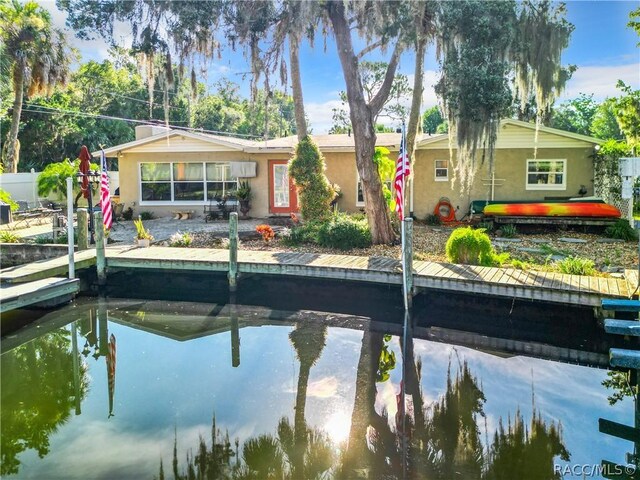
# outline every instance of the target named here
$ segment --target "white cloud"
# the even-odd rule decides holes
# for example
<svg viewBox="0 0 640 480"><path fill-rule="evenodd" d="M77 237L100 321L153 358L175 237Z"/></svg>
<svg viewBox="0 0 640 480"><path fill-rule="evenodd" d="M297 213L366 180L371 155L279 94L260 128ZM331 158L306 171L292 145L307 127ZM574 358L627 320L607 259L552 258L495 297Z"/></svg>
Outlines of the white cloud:
<svg viewBox="0 0 640 480"><path fill-rule="evenodd" d="M560 99L561 101L576 98L580 93L589 94L594 94L594 98L599 101L603 100L607 97L619 96L622 93L616 87L617 80L621 80L635 89L640 88L640 63L637 62L624 65L608 66L587 66L579 67L573 75Z"/></svg>
<svg viewBox="0 0 640 480"><path fill-rule="evenodd" d="M336 98L335 100L331 100L322 103L312 102L305 103L305 112L309 119L310 125L313 129L313 132L317 134L326 134L333 124L332 115L333 114L332 109L337 108L342 108L342 102Z"/></svg>
<svg viewBox="0 0 640 480"><path fill-rule="evenodd" d="M336 396L339 384L338 379L334 376L329 377L325 377L315 381L309 383L307 393L308 397L326 398L330 398Z"/></svg>

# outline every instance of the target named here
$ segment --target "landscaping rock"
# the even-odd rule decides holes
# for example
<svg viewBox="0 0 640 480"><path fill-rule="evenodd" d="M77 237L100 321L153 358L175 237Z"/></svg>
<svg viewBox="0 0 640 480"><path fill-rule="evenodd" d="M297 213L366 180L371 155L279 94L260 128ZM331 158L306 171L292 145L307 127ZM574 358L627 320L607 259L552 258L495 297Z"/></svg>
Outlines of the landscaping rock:
<svg viewBox="0 0 640 480"><path fill-rule="evenodd" d="M568 257L565 257L567 256L557 254L551 255L550 259L553 261L561 261Z"/></svg>
<svg viewBox="0 0 640 480"><path fill-rule="evenodd" d="M545 252L544 250L536 248L524 247L522 247L516 246L515 249L522 252L537 254L544 254Z"/></svg>
<svg viewBox="0 0 640 480"><path fill-rule="evenodd" d="M587 240L582 239L578 238L562 237L558 239L558 241L567 243L571 243L582 244L587 243Z"/></svg>
<svg viewBox="0 0 640 480"><path fill-rule="evenodd" d="M626 242L622 239L606 238L600 238L595 241L598 243L622 243Z"/></svg>
<svg viewBox="0 0 640 480"><path fill-rule="evenodd" d="M496 243L504 242L505 243L518 243L522 241L520 238L505 238L499 237L501 238L495 238L494 241Z"/></svg>

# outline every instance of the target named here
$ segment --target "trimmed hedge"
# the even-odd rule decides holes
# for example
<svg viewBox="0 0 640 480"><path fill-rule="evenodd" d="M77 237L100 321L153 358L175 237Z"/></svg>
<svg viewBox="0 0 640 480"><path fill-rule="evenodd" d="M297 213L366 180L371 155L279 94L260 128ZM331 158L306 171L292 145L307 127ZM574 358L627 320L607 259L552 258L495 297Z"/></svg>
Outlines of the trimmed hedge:
<svg viewBox="0 0 640 480"><path fill-rule="evenodd" d="M311 137L306 136L297 144L295 153L289 163L289 172L299 190L300 208L303 218L307 221L320 221L329 219L331 215L331 203L335 197L335 193L325 174L325 161L319 149Z"/></svg>

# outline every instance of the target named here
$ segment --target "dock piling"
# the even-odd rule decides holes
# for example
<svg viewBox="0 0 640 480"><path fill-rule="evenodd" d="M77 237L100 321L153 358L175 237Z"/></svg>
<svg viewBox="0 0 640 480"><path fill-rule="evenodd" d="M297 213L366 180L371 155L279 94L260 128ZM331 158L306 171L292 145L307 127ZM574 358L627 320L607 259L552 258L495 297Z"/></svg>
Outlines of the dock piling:
<svg viewBox="0 0 640 480"><path fill-rule="evenodd" d="M88 210L84 208L77 208L77 218L78 240L78 250L81 251L87 250L89 248L88 225Z"/></svg>
<svg viewBox="0 0 640 480"><path fill-rule="evenodd" d="M404 230L403 235L402 256L403 284L403 294L406 298L405 305L409 310L411 308L414 288L413 267L413 218L405 218L402 223L401 228Z"/></svg>
<svg viewBox="0 0 640 480"><path fill-rule="evenodd" d="M96 265L98 281L98 285L102 286L106 284L106 267L105 244L104 230L102 216L102 212L95 212L95 223L97 226L95 234L96 246Z"/></svg>
<svg viewBox="0 0 640 480"><path fill-rule="evenodd" d="M75 243L74 238L73 215L73 180L69 177L66 182L67 192L67 220L68 252L69 259L68 278L75 278L75 268L74 251Z"/></svg>
<svg viewBox="0 0 640 480"><path fill-rule="evenodd" d="M235 292L237 288L238 265L237 264L238 234L238 216L237 212L231 212L229 218L229 269L228 274L229 288L230 292Z"/></svg>

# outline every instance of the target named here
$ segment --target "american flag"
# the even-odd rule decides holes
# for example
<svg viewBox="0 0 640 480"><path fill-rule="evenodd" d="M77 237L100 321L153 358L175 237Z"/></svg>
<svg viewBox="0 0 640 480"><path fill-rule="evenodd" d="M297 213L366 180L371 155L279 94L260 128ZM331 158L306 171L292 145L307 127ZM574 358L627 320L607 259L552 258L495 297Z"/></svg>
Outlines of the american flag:
<svg viewBox="0 0 640 480"><path fill-rule="evenodd" d="M107 170L107 164L105 152L102 149L101 154L101 192L100 201L103 218L103 222L106 229L110 229L112 225L113 221L109 182L109 178Z"/></svg>
<svg viewBox="0 0 640 480"><path fill-rule="evenodd" d="M405 179L410 175L410 165L407 153L406 146L405 128L403 124L402 130L401 141L399 153L396 163L396 167L395 182L394 181L396 196L395 195L396 211L402 221L404 218L405 183Z"/></svg>

